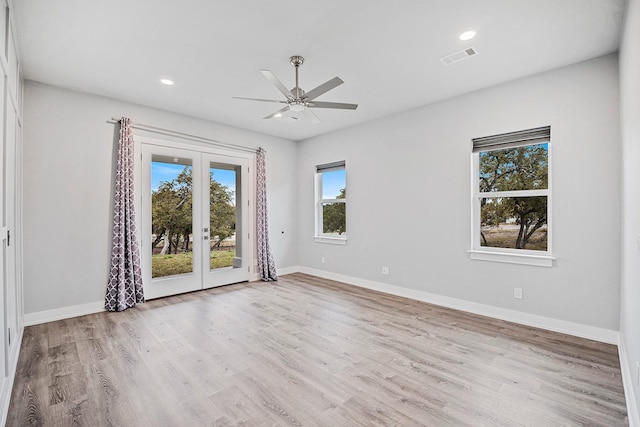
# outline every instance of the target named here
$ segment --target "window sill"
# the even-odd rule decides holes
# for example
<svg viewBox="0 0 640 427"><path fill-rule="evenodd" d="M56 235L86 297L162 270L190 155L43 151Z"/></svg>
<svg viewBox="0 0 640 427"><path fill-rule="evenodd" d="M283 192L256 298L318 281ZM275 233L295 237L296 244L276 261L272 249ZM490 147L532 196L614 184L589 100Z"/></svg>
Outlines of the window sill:
<svg viewBox="0 0 640 427"><path fill-rule="evenodd" d="M503 252L486 251L476 250L468 250L471 259L507 263L536 266L547 267L552 267L555 257L547 255L542 255L522 254Z"/></svg>
<svg viewBox="0 0 640 427"><path fill-rule="evenodd" d="M346 245L347 243L347 237L336 237L318 236L314 236L314 241L318 243L332 244L337 245Z"/></svg>

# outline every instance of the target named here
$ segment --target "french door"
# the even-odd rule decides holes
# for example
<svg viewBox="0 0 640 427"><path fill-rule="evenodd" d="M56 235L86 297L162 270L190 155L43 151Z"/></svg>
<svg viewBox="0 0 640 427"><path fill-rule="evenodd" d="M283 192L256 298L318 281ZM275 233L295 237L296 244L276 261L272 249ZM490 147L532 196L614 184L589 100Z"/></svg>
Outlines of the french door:
<svg viewBox="0 0 640 427"><path fill-rule="evenodd" d="M250 155L207 152L199 149L179 148L146 143L142 143L142 215L141 228L143 277L145 297L149 299L240 282L248 280L253 254L249 247L250 240L249 225L249 173Z"/></svg>

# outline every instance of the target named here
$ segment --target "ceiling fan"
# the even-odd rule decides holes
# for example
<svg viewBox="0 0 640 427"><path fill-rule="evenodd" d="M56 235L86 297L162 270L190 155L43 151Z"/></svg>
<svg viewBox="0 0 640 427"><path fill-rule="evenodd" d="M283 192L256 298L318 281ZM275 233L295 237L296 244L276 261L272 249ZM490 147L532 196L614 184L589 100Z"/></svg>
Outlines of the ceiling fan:
<svg viewBox="0 0 640 427"><path fill-rule="evenodd" d="M264 117L264 119L279 118L287 111L303 113L313 124L321 122L311 108L325 108L355 110L358 106L357 104L315 101L319 96L344 83L342 79L336 77L326 82L307 92L299 87L299 67L304 63L304 57L295 55L288 58L291 65L295 67L295 87L290 90L269 70L261 70L261 72L284 96L287 100L277 100L239 97L232 97L236 99L287 104L286 106Z"/></svg>

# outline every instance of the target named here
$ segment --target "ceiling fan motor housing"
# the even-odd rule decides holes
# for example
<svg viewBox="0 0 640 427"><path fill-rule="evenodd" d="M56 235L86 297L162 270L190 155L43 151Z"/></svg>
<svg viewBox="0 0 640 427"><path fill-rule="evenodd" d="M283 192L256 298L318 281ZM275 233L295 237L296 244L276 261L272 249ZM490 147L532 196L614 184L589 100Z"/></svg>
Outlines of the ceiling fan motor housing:
<svg viewBox="0 0 640 427"><path fill-rule="evenodd" d="M290 90L295 99L298 100L304 97L305 93L305 91L301 88L297 86Z"/></svg>

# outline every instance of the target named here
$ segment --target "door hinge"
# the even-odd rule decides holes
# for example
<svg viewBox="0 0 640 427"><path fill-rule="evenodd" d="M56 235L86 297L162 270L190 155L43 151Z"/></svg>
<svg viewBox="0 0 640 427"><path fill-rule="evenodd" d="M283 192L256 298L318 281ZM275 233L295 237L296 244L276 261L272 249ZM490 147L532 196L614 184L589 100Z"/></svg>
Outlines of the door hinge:
<svg viewBox="0 0 640 427"><path fill-rule="evenodd" d="M250 239L250 233L248 233L248 239Z"/></svg>
<svg viewBox="0 0 640 427"><path fill-rule="evenodd" d="M10 230L7 230L7 246L10 246Z"/></svg>

